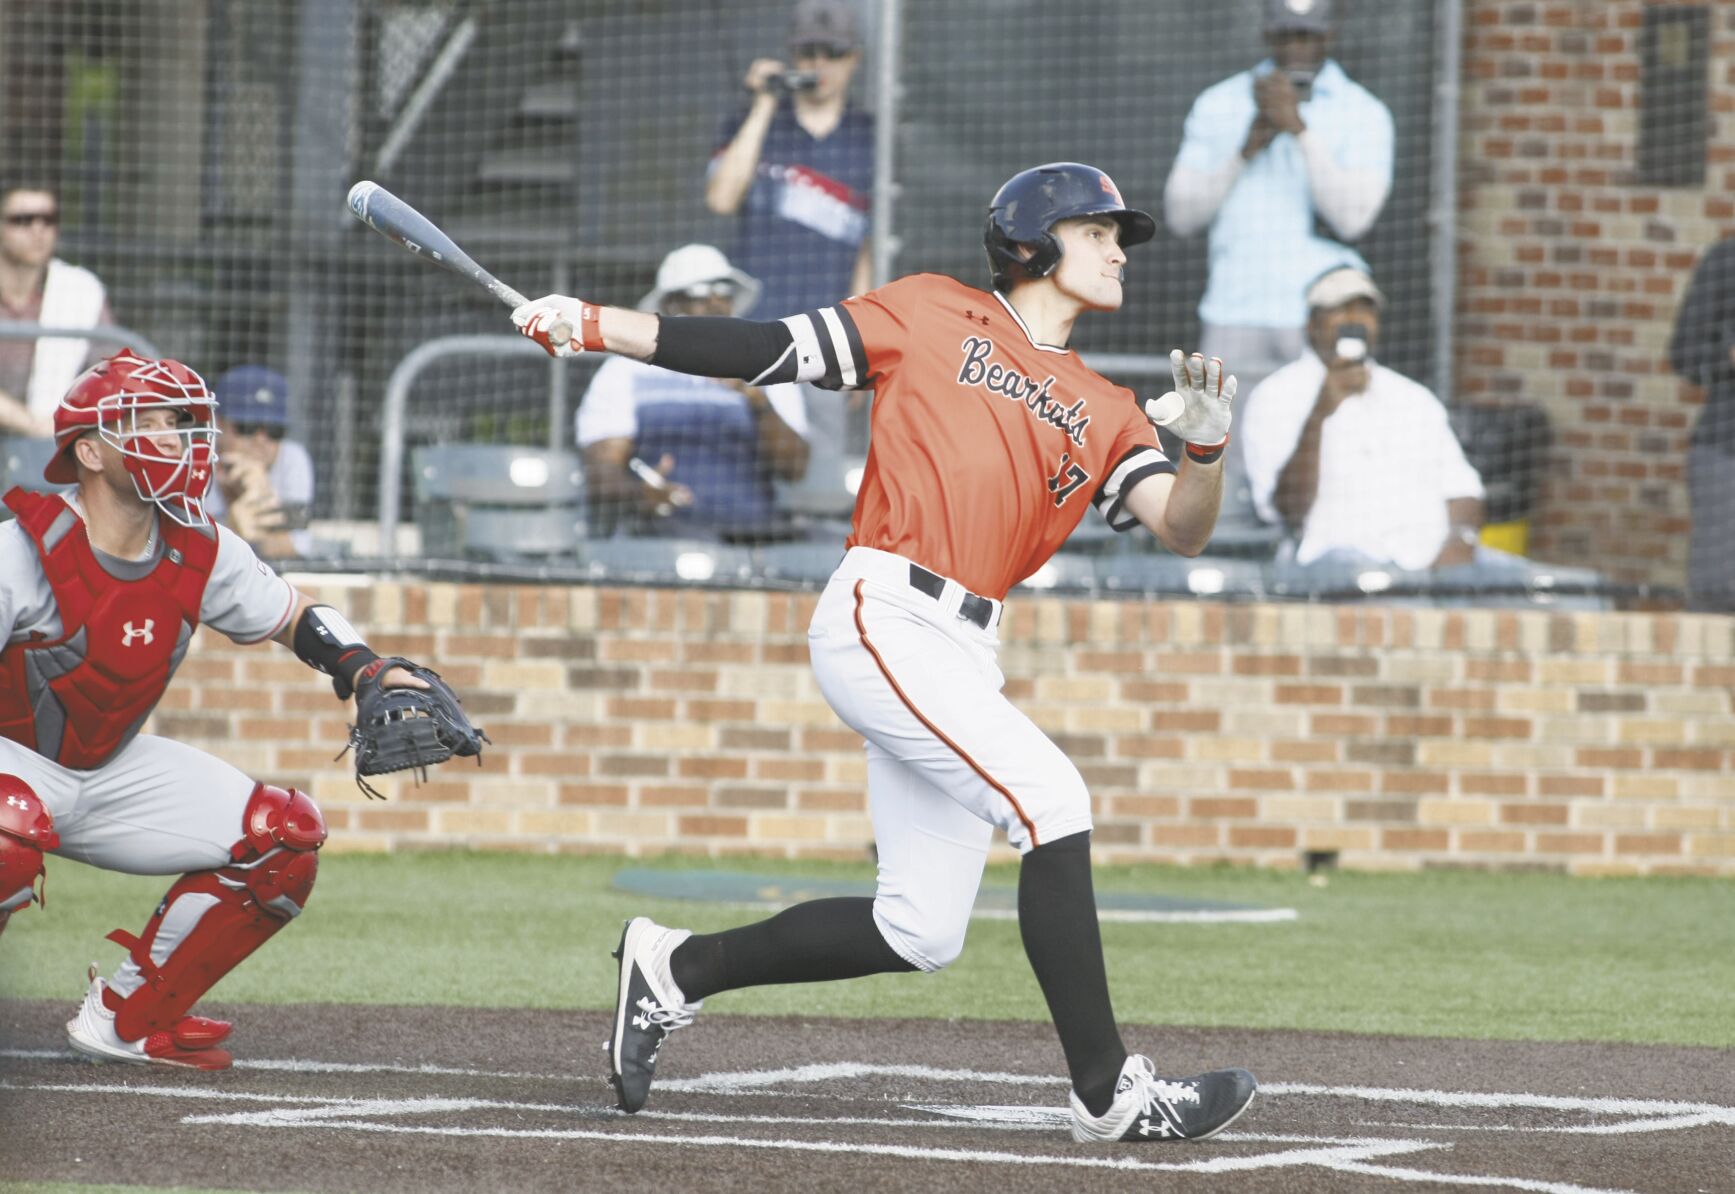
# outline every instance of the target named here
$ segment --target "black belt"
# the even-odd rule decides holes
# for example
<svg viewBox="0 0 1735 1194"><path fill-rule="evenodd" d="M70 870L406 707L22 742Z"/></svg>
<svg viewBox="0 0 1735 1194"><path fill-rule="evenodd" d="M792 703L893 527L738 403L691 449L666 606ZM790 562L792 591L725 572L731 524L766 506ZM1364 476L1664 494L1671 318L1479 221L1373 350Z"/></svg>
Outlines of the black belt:
<svg viewBox="0 0 1735 1194"><path fill-rule="evenodd" d="M959 608L958 616L984 630L988 629L994 616L994 604L991 600L972 593L966 593ZM910 566L910 583L913 588L936 600L941 599L945 586L945 578L912 562Z"/></svg>

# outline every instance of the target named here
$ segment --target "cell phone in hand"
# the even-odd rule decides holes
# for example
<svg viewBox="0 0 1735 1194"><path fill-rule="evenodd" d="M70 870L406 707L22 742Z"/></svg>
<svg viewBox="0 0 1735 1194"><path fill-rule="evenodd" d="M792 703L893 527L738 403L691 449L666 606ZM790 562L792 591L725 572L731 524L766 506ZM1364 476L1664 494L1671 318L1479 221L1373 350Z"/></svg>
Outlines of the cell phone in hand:
<svg viewBox="0 0 1735 1194"><path fill-rule="evenodd" d="M1358 323L1344 323L1338 327L1334 344L1334 356L1338 361L1357 363L1364 361L1368 355L1368 330L1365 325Z"/></svg>
<svg viewBox="0 0 1735 1194"><path fill-rule="evenodd" d="M296 530L303 529L307 526L310 519L310 506L305 503L281 503L278 509L283 529Z"/></svg>

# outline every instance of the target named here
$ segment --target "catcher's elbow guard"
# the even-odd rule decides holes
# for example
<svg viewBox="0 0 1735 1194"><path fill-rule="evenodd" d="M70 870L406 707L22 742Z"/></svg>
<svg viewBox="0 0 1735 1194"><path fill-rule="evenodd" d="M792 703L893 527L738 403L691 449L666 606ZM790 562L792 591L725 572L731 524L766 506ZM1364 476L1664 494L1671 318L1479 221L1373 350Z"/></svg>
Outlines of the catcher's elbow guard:
<svg viewBox="0 0 1735 1194"><path fill-rule="evenodd" d="M51 815L27 783L17 776L0 775L0 931L4 930L12 912L33 902L43 903L42 887L45 882L44 851L58 848L59 841Z"/></svg>

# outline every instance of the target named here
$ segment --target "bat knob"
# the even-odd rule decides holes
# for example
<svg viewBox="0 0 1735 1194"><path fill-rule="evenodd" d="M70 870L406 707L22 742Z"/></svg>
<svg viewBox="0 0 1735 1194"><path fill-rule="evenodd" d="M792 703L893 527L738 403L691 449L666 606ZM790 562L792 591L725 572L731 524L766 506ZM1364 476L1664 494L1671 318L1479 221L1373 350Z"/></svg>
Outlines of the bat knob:
<svg viewBox="0 0 1735 1194"><path fill-rule="evenodd" d="M364 180L356 182L350 189L347 196L347 206L355 217L368 223L368 204L373 194L379 189L377 183Z"/></svg>
<svg viewBox="0 0 1735 1194"><path fill-rule="evenodd" d="M571 324L563 320L555 323L549 328L548 335L549 342L557 348L571 342L573 335L573 328Z"/></svg>

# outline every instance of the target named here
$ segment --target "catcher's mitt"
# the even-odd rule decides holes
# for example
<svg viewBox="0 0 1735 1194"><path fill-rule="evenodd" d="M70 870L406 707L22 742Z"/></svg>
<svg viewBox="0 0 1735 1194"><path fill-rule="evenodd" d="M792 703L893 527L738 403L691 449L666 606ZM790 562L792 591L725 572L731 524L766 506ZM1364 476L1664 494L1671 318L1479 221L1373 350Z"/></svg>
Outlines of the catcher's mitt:
<svg viewBox="0 0 1735 1194"><path fill-rule="evenodd" d="M453 690L433 671L400 657L373 660L355 676L356 722L351 728L347 750L354 749L358 787L371 798L385 798L365 780L366 776L413 769L425 780L427 766L441 763L455 755L480 759L482 743L490 742L485 733L471 724ZM395 666L428 683L428 688L404 687L380 688L379 677Z"/></svg>

